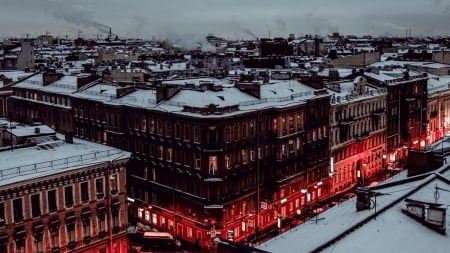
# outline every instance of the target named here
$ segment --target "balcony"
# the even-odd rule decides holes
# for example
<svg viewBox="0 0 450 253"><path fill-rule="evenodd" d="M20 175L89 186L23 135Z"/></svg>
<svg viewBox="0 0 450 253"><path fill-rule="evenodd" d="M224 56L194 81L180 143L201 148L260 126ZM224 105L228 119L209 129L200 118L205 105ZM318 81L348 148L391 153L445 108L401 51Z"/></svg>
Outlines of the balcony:
<svg viewBox="0 0 450 253"><path fill-rule="evenodd" d="M340 120L339 123L340 126L347 126L353 123L354 122L354 118L352 117L348 117L350 118L342 119Z"/></svg>
<svg viewBox="0 0 450 253"><path fill-rule="evenodd" d="M358 142L359 141L363 140L369 137L370 136L370 132L368 131L366 131L362 133L355 136L355 138Z"/></svg>
<svg viewBox="0 0 450 253"><path fill-rule="evenodd" d="M372 116L377 117L379 117L386 112L385 111L384 109L378 109L372 112Z"/></svg>

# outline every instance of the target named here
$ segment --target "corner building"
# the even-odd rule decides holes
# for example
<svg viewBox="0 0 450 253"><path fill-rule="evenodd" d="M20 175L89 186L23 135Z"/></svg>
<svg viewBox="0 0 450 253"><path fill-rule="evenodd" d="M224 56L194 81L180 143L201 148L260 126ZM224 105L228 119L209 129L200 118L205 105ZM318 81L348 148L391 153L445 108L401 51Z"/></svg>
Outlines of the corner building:
<svg viewBox="0 0 450 253"><path fill-rule="evenodd" d="M26 145L16 145L13 150L3 146L0 155L0 161L2 165L0 172L0 253L23 253L27 252L48 253L70 252L107 253L128 252L128 241L126 232L127 222L125 177L125 165L130 156L128 152L98 144L54 134L50 135L29 137ZM27 131L18 127L13 130L22 132Z"/></svg>
<svg viewBox="0 0 450 253"><path fill-rule="evenodd" d="M329 170L329 128L330 94L324 89L316 90L294 80L274 80L262 82L235 83L211 78L188 79L149 83L123 83L113 85L95 77L79 77L77 82L61 84L63 78L39 86L39 74L14 86L13 105L18 119L33 109L33 104L42 103L40 93L52 94L57 102L60 95L65 97L64 111L72 114L71 127L77 137L123 149L133 153L127 169L127 178L130 222L167 231L184 240L208 248L216 236L235 241L245 241L277 227L281 228L295 215L301 214L310 207L327 196L330 189Z"/></svg>

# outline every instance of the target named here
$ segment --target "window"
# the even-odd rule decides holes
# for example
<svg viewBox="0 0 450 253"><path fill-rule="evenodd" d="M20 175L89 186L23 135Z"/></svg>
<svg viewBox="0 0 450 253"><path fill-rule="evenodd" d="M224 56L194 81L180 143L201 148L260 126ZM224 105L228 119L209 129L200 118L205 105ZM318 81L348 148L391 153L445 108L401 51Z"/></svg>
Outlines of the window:
<svg viewBox="0 0 450 253"><path fill-rule="evenodd" d="M13 212L14 222L19 222L23 221L23 211L22 198L18 198L13 200Z"/></svg>
<svg viewBox="0 0 450 253"><path fill-rule="evenodd" d="M243 163L247 163L248 161L247 150L243 149L242 151L241 149L241 155L242 161Z"/></svg>
<svg viewBox="0 0 450 253"><path fill-rule="evenodd" d="M0 202L0 227L3 227L5 224L5 207L3 202Z"/></svg>
<svg viewBox="0 0 450 253"><path fill-rule="evenodd" d="M105 214L103 213L97 215L98 219L97 217L98 223L98 229L99 233L103 233L107 230L106 229Z"/></svg>
<svg viewBox="0 0 450 253"><path fill-rule="evenodd" d="M113 195L118 193L118 179L116 173L115 175L111 175L110 178L110 189L112 195L113 193Z"/></svg>
<svg viewBox="0 0 450 253"><path fill-rule="evenodd" d="M216 175L217 173L217 157L215 156L210 156L209 159L209 174L212 175Z"/></svg>
<svg viewBox="0 0 450 253"><path fill-rule="evenodd" d="M193 237L192 228L191 227L187 227L187 236L188 238L192 238Z"/></svg>
<svg viewBox="0 0 450 253"><path fill-rule="evenodd" d="M68 240L69 243L74 242L76 242L75 233L76 235L75 230L75 223L73 222L66 224Z"/></svg>
<svg viewBox="0 0 450 253"><path fill-rule="evenodd" d="M247 124L244 122L242 125L242 138L246 138L247 136Z"/></svg>
<svg viewBox="0 0 450 253"><path fill-rule="evenodd" d="M59 230L56 226L55 228L51 228L50 231L50 236L52 250L54 248L59 248Z"/></svg>
<svg viewBox="0 0 450 253"><path fill-rule="evenodd" d="M172 135L172 122L168 121L166 123L166 130L165 128L166 132L166 136L168 137L171 137Z"/></svg>
<svg viewBox="0 0 450 253"><path fill-rule="evenodd" d="M84 218L82 222L83 224L83 234L85 238L90 237L90 218Z"/></svg>
<svg viewBox="0 0 450 253"><path fill-rule="evenodd" d="M226 143L230 142L231 138L231 129L228 125L225 129L225 141Z"/></svg>
<svg viewBox="0 0 450 253"><path fill-rule="evenodd" d="M89 189L88 182L83 182L80 184L81 196L81 200L84 204L85 203L89 201Z"/></svg>
<svg viewBox="0 0 450 253"><path fill-rule="evenodd" d="M15 242L16 246L15 253L25 253L25 238L23 237L19 238L15 238Z"/></svg>
<svg viewBox="0 0 450 253"><path fill-rule="evenodd" d="M180 139L181 137L181 127L180 123L175 123L175 137L176 139Z"/></svg>
<svg viewBox="0 0 450 253"><path fill-rule="evenodd" d="M200 143L200 138L201 132L200 134L200 129L199 127L195 127L194 130L194 142L196 143Z"/></svg>
<svg viewBox="0 0 450 253"><path fill-rule="evenodd" d="M148 125L149 123L149 131L150 133L154 133L155 122L154 119L150 119Z"/></svg>
<svg viewBox="0 0 450 253"><path fill-rule="evenodd" d="M184 128L184 132L183 130L184 136L184 140L189 141L190 139L190 130L189 125L185 125Z"/></svg>
<svg viewBox="0 0 450 253"><path fill-rule="evenodd" d="M101 199L105 196L104 195L103 178L97 178L96 181L96 187L97 199Z"/></svg>
<svg viewBox="0 0 450 253"><path fill-rule="evenodd" d="M201 155L199 154L195 154L195 169L198 169L198 171L201 167Z"/></svg>
<svg viewBox="0 0 450 253"><path fill-rule="evenodd" d="M167 148L167 161L170 161L168 162L172 161L172 148Z"/></svg>
<svg viewBox="0 0 450 253"><path fill-rule="evenodd" d="M68 186L64 188L65 196L65 203L66 207L72 207L74 203L73 200L73 188L72 186Z"/></svg>
<svg viewBox="0 0 450 253"><path fill-rule="evenodd" d="M34 236L34 241L35 249L37 253L42 253L43 251L43 244L42 235L42 231L38 233L35 233Z"/></svg>
<svg viewBox="0 0 450 253"><path fill-rule="evenodd" d="M157 134L159 135L163 135L163 132L164 128L162 120L159 120L158 118L157 123Z"/></svg>
<svg viewBox="0 0 450 253"><path fill-rule="evenodd" d="M231 167L230 160L230 156L229 155L225 155L225 167L226 169L230 169Z"/></svg>
<svg viewBox="0 0 450 253"><path fill-rule="evenodd" d="M144 115L143 117L142 115L141 120L141 131L146 132L147 130L147 121Z"/></svg>
<svg viewBox="0 0 450 253"><path fill-rule="evenodd" d="M163 153L164 149L163 146L158 146L158 157L159 159L163 159Z"/></svg>
<svg viewBox="0 0 450 253"><path fill-rule="evenodd" d="M31 206L32 216L33 218L38 217L41 215L40 198L40 194L33 194L35 195L31 195Z"/></svg>
<svg viewBox="0 0 450 253"><path fill-rule="evenodd" d="M120 206L116 207L118 208L115 208L111 211L112 215L113 228L115 228L115 230L119 230L116 228L120 228L120 221L119 216Z"/></svg>
<svg viewBox="0 0 450 253"><path fill-rule="evenodd" d="M56 194L56 190L51 190L47 192L48 206L48 210L49 212L53 212L57 211L57 205Z"/></svg>

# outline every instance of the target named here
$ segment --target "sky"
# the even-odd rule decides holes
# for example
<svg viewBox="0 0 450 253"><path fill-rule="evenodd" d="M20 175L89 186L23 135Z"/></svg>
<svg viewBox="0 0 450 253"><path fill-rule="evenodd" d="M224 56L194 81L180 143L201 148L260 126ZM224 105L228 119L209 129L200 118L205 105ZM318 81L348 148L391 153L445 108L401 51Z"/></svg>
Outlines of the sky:
<svg viewBox="0 0 450 253"><path fill-rule="evenodd" d="M450 36L450 0L283 0L125 0L0 0L0 38L15 36L33 36L48 33L55 36L75 38L79 35L85 38L105 37L111 27L112 33L121 37L151 39L166 39L174 41L191 40L211 34L228 39L248 39L266 37L286 37L292 33L298 36L309 34L322 36L336 32L345 35L404 36L408 28L413 36Z"/></svg>

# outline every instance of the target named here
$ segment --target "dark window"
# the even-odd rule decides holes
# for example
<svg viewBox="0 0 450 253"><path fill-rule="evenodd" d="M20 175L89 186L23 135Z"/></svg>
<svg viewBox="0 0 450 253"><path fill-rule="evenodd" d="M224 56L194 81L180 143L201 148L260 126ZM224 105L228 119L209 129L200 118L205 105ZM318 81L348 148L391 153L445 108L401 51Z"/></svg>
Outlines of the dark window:
<svg viewBox="0 0 450 253"><path fill-rule="evenodd" d="M32 215L33 219L35 217L39 217L41 214L40 198L40 194L35 194L31 196L31 201Z"/></svg>
<svg viewBox="0 0 450 253"><path fill-rule="evenodd" d="M72 207L74 203L73 200L73 188L72 186L68 186L64 188L65 192L65 203L66 207Z"/></svg>
<svg viewBox="0 0 450 253"><path fill-rule="evenodd" d="M100 178L96 179L96 187L97 199L102 199L104 196L103 179L104 178Z"/></svg>
<svg viewBox="0 0 450 253"><path fill-rule="evenodd" d="M19 222L23 221L23 213L22 198L18 198L13 200L13 210L14 222Z"/></svg>
<svg viewBox="0 0 450 253"><path fill-rule="evenodd" d="M56 191L57 190L50 190L52 191L48 191L48 211L51 212L55 212L57 209Z"/></svg>
<svg viewBox="0 0 450 253"><path fill-rule="evenodd" d="M119 210L116 210L112 211L113 224L113 228L119 228L120 226L119 214Z"/></svg>
<svg viewBox="0 0 450 253"><path fill-rule="evenodd" d="M194 130L194 141L195 143L199 143L201 139L201 132L199 127L195 127Z"/></svg>
<svg viewBox="0 0 450 253"><path fill-rule="evenodd" d="M5 224L5 209L3 201L1 204L0 202L0 227L4 226Z"/></svg>
<svg viewBox="0 0 450 253"><path fill-rule="evenodd" d="M35 248L37 253L42 253L43 251L43 247L42 232L34 234L34 242Z"/></svg>
<svg viewBox="0 0 450 253"><path fill-rule="evenodd" d="M89 201L89 191L88 182L83 182L80 184L81 192L81 201L84 203Z"/></svg>

